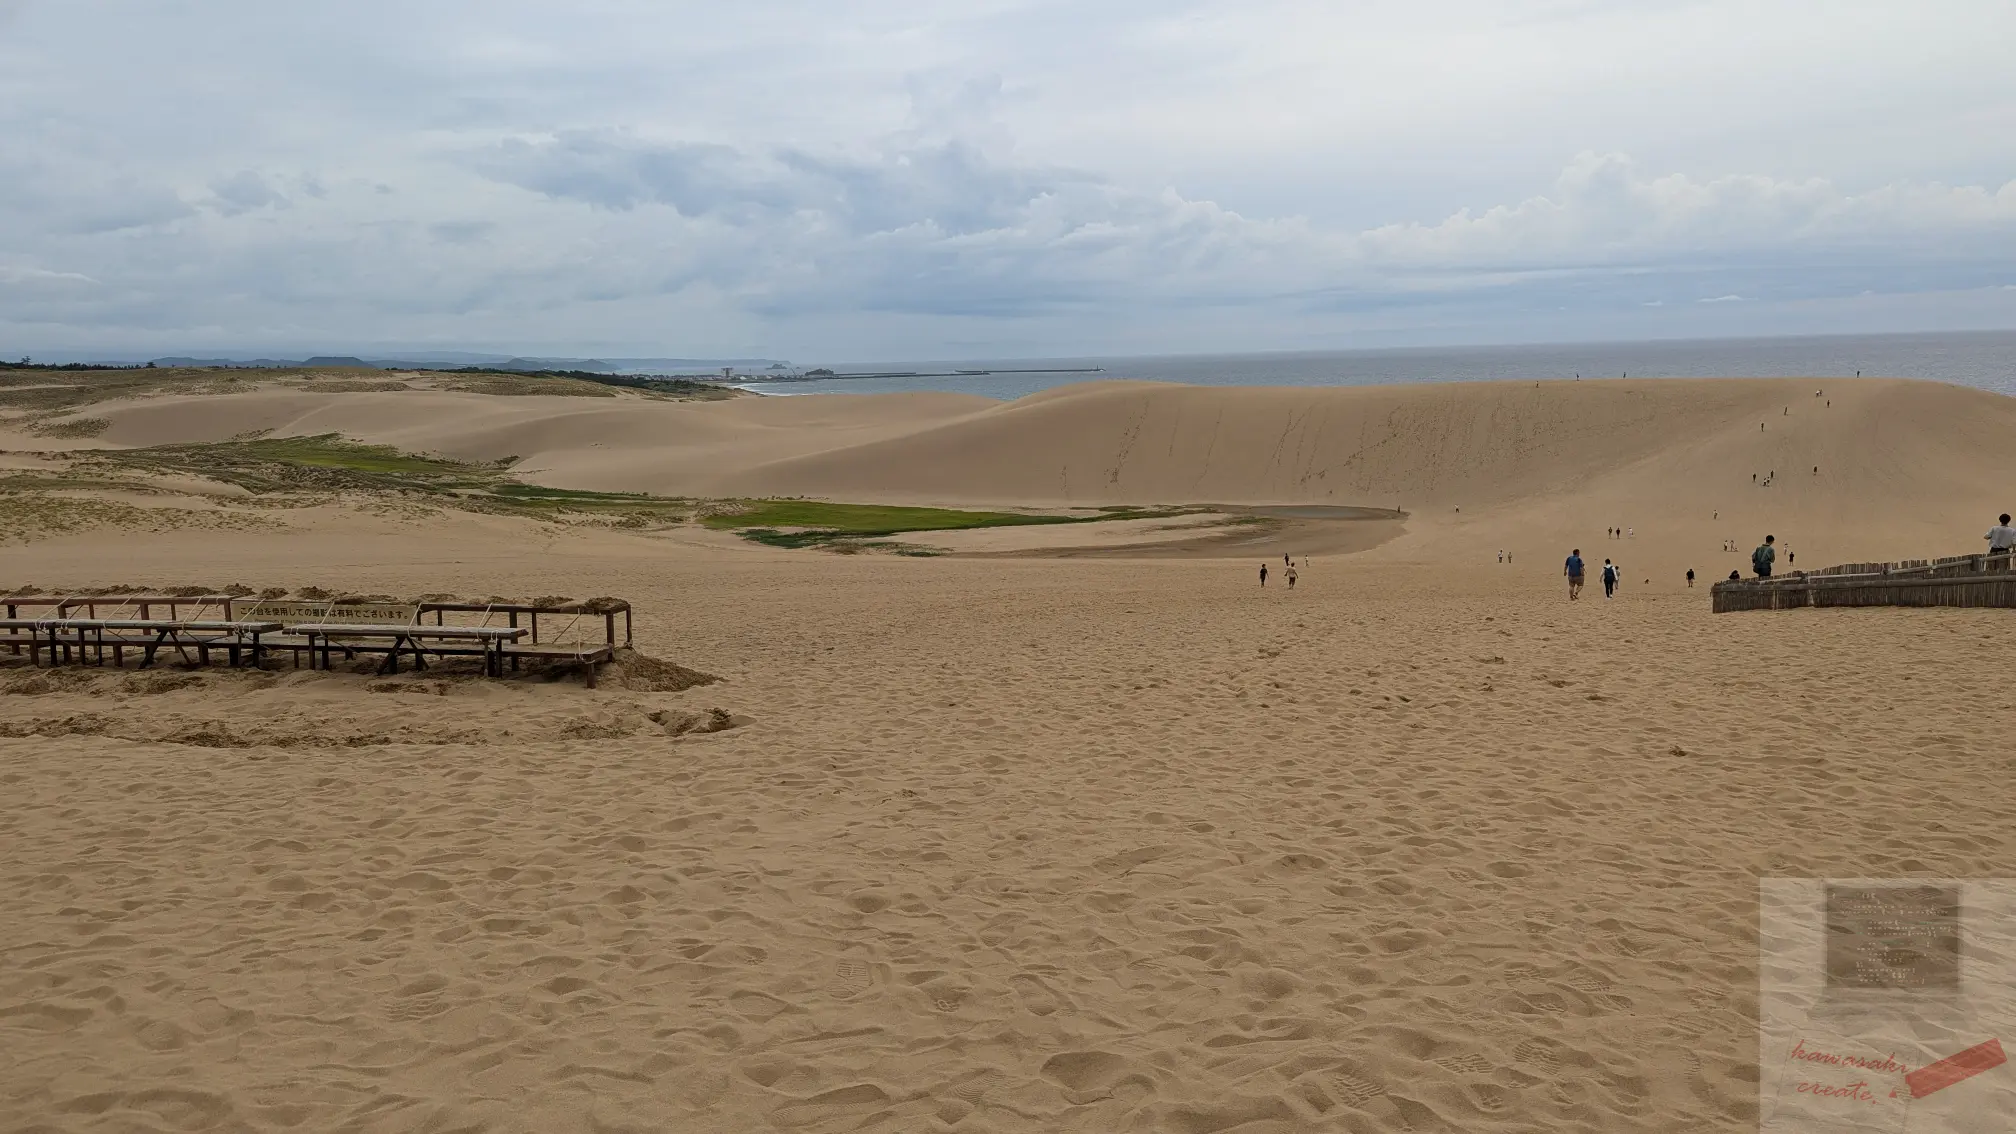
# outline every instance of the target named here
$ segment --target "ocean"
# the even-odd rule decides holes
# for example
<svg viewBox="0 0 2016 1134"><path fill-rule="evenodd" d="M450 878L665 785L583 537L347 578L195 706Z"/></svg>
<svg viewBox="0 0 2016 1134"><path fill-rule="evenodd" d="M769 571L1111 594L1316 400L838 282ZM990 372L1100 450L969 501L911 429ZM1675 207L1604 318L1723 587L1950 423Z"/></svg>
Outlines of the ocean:
<svg viewBox="0 0 2016 1134"><path fill-rule="evenodd" d="M1640 377L1844 377L1861 375L1931 379L2016 395L2016 331L1994 331L1395 349L1168 356L881 362L824 365L838 372L907 371L1100 367L1101 373L1016 373L747 383L742 388L766 394L875 393L924 390L953 391L1009 400L1055 386L1098 379L1133 378L1202 385L1303 386L1536 379Z"/></svg>

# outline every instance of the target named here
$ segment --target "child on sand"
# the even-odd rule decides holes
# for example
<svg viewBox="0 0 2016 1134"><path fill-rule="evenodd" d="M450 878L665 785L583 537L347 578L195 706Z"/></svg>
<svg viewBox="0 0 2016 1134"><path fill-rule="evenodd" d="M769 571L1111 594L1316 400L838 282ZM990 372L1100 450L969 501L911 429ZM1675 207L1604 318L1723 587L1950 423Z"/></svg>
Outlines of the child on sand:
<svg viewBox="0 0 2016 1134"><path fill-rule="evenodd" d="M1298 576L1298 571L1292 564L1286 568L1285 574L1287 585L1290 590L1294 589Z"/></svg>
<svg viewBox="0 0 2016 1134"><path fill-rule="evenodd" d="M1621 573L1619 567L1606 558L1602 576L1606 600L1612 598Z"/></svg>
<svg viewBox="0 0 2016 1134"><path fill-rule="evenodd" d="M1264 563L1260 566L1259 575L1260 586L1264 588L1266 584L1268 575L1268 565Z"/></svg>
<svg viewBox="0 0 2016 1134"><path fill-rule="evenodd" d="M1564 572L1568 579L1570 601L1576 600L1584 583L1585 573L1584 564L1578 548L1574 548L1564 564Z"/></svg>

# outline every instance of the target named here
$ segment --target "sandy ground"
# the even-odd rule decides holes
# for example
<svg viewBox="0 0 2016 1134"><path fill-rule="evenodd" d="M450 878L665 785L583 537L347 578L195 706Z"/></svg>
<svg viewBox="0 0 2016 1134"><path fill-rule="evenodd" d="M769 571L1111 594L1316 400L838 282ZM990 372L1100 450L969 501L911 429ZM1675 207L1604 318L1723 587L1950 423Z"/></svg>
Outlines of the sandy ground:
<svg viewBox="0 0 2016 1134"><path fill-rule="evenodd" d="M454 517L418 524L333 510L280 532L85 533L7 549L10 577L52 588L146 581L338 586L359 591L625 595L637 605L640 648L723 679L670 694L561 682L278 673L0 675L0 1128L13 1130L706 1131L1737 1131L1756 1127L1757 887L1760 875L2016 874L2005 787L2015 651L2005 610L1829 610L1713 616L1678 567L1726 574L1712 501L1673 482L1680 445L1651 473L1603 465L1578 488L1414 515L1403 535L1357 555L1316 555L1293 593L1257 585L1256 560L940 559L831 555ZM1817 545L1899 556L1973 550L1982 525L1944 512L1990 497L1966 479L2011 457L1955 442L1945 461L1841 478L1955 486L1917 510L1869 504L1852 533L1823 534L1853 500L1770 498ZM1637 567L1617 601L1566 602L1558 568L1561 536ZM719 708L737 727L675 736L667 726ZM1919 444L1891 405L1892 451ZM1641 534L1605 542L1611 506Z"/></svg>

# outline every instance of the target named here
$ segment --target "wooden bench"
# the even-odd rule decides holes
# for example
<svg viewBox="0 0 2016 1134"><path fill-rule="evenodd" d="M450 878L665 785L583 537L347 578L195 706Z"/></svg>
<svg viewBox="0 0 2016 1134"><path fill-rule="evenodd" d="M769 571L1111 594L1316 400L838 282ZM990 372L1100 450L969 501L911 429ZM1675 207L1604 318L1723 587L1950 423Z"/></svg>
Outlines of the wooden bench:
<svg viewBox="0 0 2016 1134"><path fill-rule="evenodd" d="M228 649L234 666L247 648L255 665L277 651L290 651L297 667L304 651L312 668L328 668L332 654L384 653L382 672L397 672L399 655L408 652L423 669L427 655L482 657L487 675L502 677L505 658L515 672L523 660L580 665L588 688L597 687L597 667L615 660L617 649L631 646L631 606L619 599L544 604L432 602L409 605L390 602L238 599L228 595L72 595L68 596L0 596L7 617L0 620L0 644L18 655L26 646L36 666L46 648L52 665L60 659L103 662L107 647L121 666L125 648L141 649L150 665L159 649L196 650L206 665L212 648ZM482 625L458 625L448 620L451 614L481 619ZM44 618L20 617L31 611L46 611ZM215 609L223 615L214 621L203 617ZM490 626L492 619L506 620L507 626ZM151 617L165 607L168 619ZM619 647L617 615L623 620Z"/></svg>
<svg viewBox="0 0 2016 1134"><path fill-rule="evenodd" d="M378 674L397 673L400 653L410 651L417 671L427 668L425 654L431 652L439 656L481 656L486 676L502 677L503 644L527 635L526 629L500 627L429 626L417 624L374 624L310 623L286 626L285 633L303 638L312 670L319 650L322 670L331 669L331 651L341 650L347 658L358 653L385 653Z"/></svg>
<svg viewBox="0 0 2016 1134"><path fill-rule="evenodd" d="M104 617L132 617L136 614L141 619L153 619L156 607L166 607L167 620L184 620L183 607L194 607L194 618L214 617L226 621L235 620L234 603L242 601L228 595L158 595L140 594L118 595L83 594L77 595L24 596L20 595L0 596L0 605L4 605L6 621L22 619L24 610L47 610L50 618L69 618L81 611L84 618L101 618L100 605L111 609ZM31 633L11 631L0 635L0 645L8 646L11 654L18 656L24 646L33 646L39 639Z"/></svg>
<svg viewBox="0 0 2016 1134"><path fill-rule="evenodd" d="M212 647L227 650L230 665L239 666L249 653L250 664L256 668L263 659L263 636L281 630L280 623L221 620L54 618L32 619L0 618L0 630L26 632L9 643L28 646L32 664L39 665L40 652L47 650L51 666L72 658L81 663L88 658L102 665L107 648L111 649L114 665L122 668L125 648L135 648L143 651L142 669L152 665L159 649L168 646L182 652L195 647L202 663L207 664Z"/></svg>
<svg viewBox="0 0 2016 1134"><path fill-rule="evenodd" d="M632 608L626 600L606 599L594 603L582 602L546 604L498 603L426 602L418 604L415 619L424 623L431 613L434 626L447 625L448 614L481 615L486 626L492 618L503 617L510 627L528 626L529 638L504 646L503 653L515 673L523 660L543 662L573 662L581 666L587 689L597 687L597 666L614 661L616 649L632 647ZM551 640L555 622L561 622L558 633L564 640L586 620L586 641ZM592 640L592 629L598 623L604 632L601 642ZM616 619L622 617L622 643L618 647ZM547 640L542 641L541 615L546 616Z"/></svg>

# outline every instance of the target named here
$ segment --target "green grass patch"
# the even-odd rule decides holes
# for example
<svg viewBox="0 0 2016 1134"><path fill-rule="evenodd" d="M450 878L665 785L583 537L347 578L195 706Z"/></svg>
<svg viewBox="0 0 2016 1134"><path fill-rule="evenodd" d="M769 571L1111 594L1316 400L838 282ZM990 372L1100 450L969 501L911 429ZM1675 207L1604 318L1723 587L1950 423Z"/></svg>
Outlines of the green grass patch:
<svg viewBox="0 0 2016 1134"><path fill-rule="evenodd" d="M108 430L112 422L103 418L86 417L66 420L37 422L28 426L29 432L46 437L72 439L95 437Z"/></svg>
<svg viewBox="0 0 2016 1134"><path fill-rule="evenodd" d="M469 462L402 452L392 447L347 441L335 433L307 437L242 439L219 443L171 445L138 449L96 451L78 459L83 470L166 473L199 476L232 484L255 494L284 502L303 495L327 498L363 495L379 505L398 501L544 519L589 518L637 528L683 520L691 502L642 494L584 491L523 484L510 479L509 461Z"/></svg>
<svg viewBox="0 0 2016 1134"><path fill-rule="evenodd" d="M306 437L266 438L212 445L163 447L139 452L157 452L163 449L201 449L208 455L258 462L282 463L317 468L341 469L371 473L461 478L497 469L497 464L476 464L405 453L392 447L350 442L333 433Z"/></svg>
<svg viewBox="0 0 2016 1134"><path fill-rule="evenodd" d="M205 444L184 444L99 452L88 458L91 462L140 471L197 475L226 482L256 493L289 492L406 492L437 493L485 489L503 477L503 463L476 464L404 453L389 446L366 445L345 440L333 433L308 437L266 438Z"/></svg>
<svg viewBox="0 0 2016 1134"><path fill-rule="evenodd" d="M535 510L579 512L637 518L638 522L683 520L691 505L689 501L646 494L564 489L505 481L492 487L489 492L510 507Z"/></svg>
<svg viewBox="0 0 2016 1134"><path fill-rule="evenodd" d="M747 502L738 510L705 516L701 522L712 528L734 530L743 538L772 546L852 551L867 548L893 550L900 554L929 555L936 552L887 542L888 537L912 532L968 530L980 528L1087 523L1187 514L1192 509L1107 506L1092 514L1032 513L853 504L799 500L763 500Z"/></svg>
<svg viewBox="0 0 2016 1134"><path fill-rule="evenodd" d="M1045 514L837 503L797 500L767 500L750 502L739 511L708 516L703 522L717 529L806 528L839 535L886 536L905 532L1090 522L1166 513L1138 508L1126 514L1105 511L1098 515Z"/></svg>

